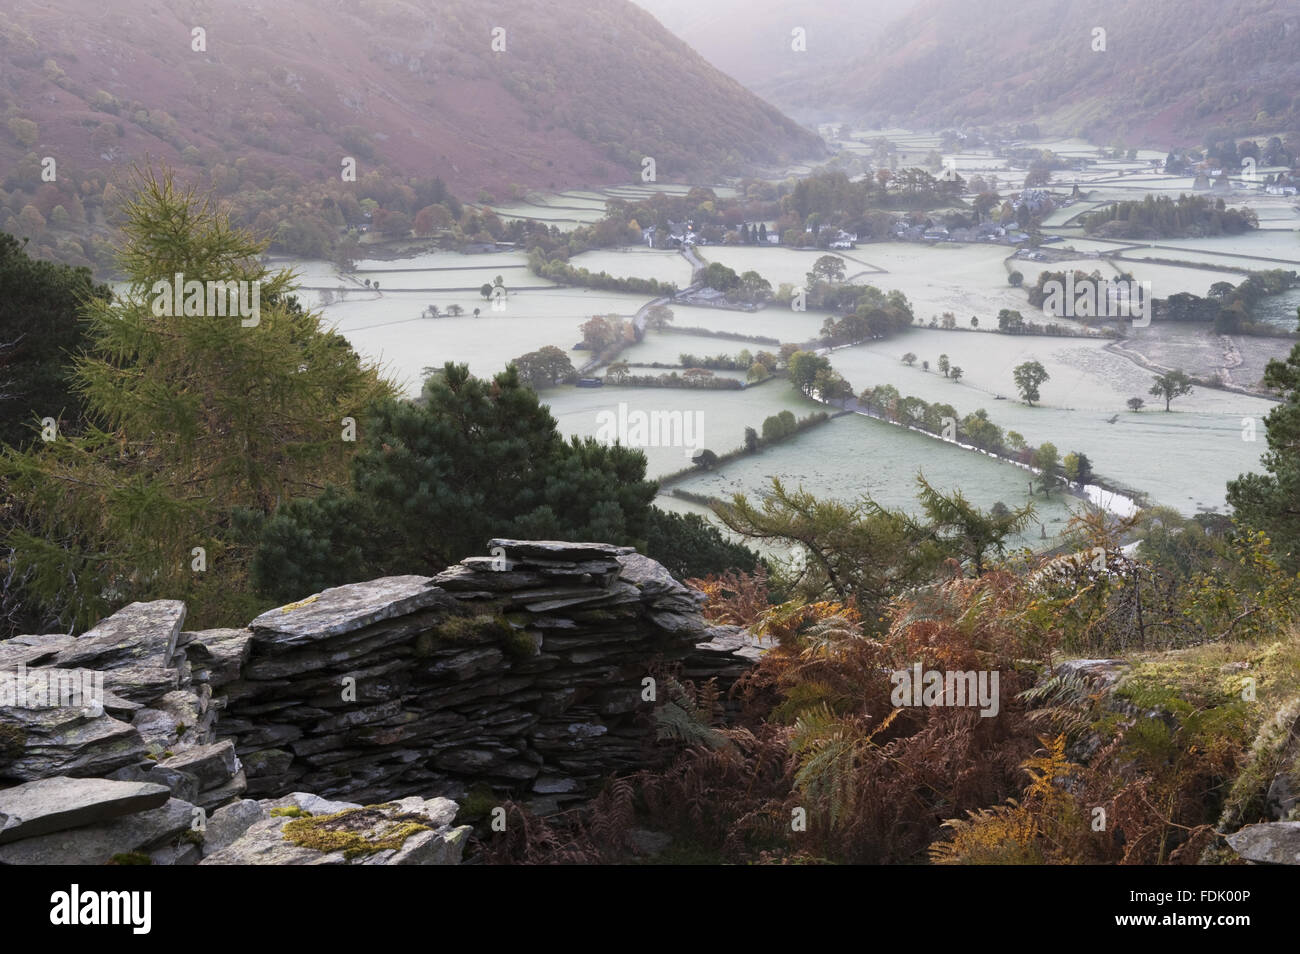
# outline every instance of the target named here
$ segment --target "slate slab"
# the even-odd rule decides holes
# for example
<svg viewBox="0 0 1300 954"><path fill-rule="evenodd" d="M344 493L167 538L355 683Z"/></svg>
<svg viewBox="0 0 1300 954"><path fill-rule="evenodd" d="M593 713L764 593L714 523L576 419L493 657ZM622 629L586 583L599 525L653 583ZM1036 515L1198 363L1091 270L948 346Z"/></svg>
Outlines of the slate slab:
<svg viewBox="0 0 1300 954"><path fill-rule="evenodd" d="M0 863L14 865L100 865L109 863L114 855L147 850L192 828L195 806L177 799L169 799L161 806L70 830L59 831L6 844L0 845Z"/></svg>
<svg viewBox="0 0 1300 954"><path fill-rule="evenodd" d="M166 786L144 782L115 781L99 778L76 778L57 776L33 781L0 791L0 812L5 818L0 824L0 844L31 838L162 806L169 800L171 793Z"/></svg>
<svg viewBox="0 0 1300 954"><path fill-rule="evenodd" d="M1230 846L1245 860L1259 864L1300 865L1300 822L1274 822L1246 826L1238 831L1225 836Z"/></svg>
<svg viewBox="0 0 1300 954"><path fill-rule="evenodd" d="M252 621L249 628L253 631L255 644L284 648L296 647L352 632L375 623L435 606L451 606L455 602L448 594L433 586L430 578L419 576L395 576L331 588L300 601L268 611Z"/></svg>
<svg viewBox="0 0 1300 954"><path fill-rule="evenodd" d="M109 669L124 665L168 667L172 660L186 614L185 604L178 600L160 600L129 604L77 638L55 655L52 664L61 668L86 668Z"/></svg>

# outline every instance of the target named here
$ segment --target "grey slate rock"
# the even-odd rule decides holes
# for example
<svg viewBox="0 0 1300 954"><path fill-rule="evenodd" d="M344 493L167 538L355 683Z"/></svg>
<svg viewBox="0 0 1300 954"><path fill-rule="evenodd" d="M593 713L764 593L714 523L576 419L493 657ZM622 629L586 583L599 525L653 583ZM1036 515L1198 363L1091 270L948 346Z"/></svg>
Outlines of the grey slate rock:
<svg viewBox="0 0 1300 954"><path fill-rule="evenodd" d="M1300 865L1300 821L1287 822L1275 822L1251 825L1225 836L1229 844L1238 855L1247 861L1259 864L1288 865Z"/></svg>
<svg viewBox="0 0 1300 954"><path fill-rule="evenodd" d="M56 658L59 652L73 643L75 638L71 636L56 635L46 636L17 636L0 642L0 670L12 670L21 664L31 667L47 665Z"/></svg>
<svg viewBox="0 0 1300 954"><path fill-rule="evenodd" d="M146 753L145 743L134 727L105 713L97 717L87 717L78 709L59 707L39 709L0 708L0 731L24 739L23 747L17 754L0 759L0 778L27 781L58 775L85 776L105 775L125 765L140 761Z"/></svg>
<svg viewBox="0 0 1300 954"><path fill-rule="evenodd" d="M293 752L272 748L262 750L246 755L243 761L245 770L249 778L258 778L268 776L281 776L286 774L294 759Z"/></svg>
<svg viewBox="0 0 1300 954"><path fill-rule="evenodd" d="M177 668L134 665L124 665L105 670L105 687L121 697L146 706L170 692L178 689L180 685L180 672Z"/></svg>
<svg viewBox="0 0 1300 954"><path fill-rule="evenodd" d="M247 791L248 785L245 774L241 768L229 782L218 787L202 791L197 798L196 804L210 812L242 795Z"/></svg>
<svg viewBox="0 0 1300 954"><path fill-rule="evenodd" d="M185 603L175 600L159 600L145 603L132 603L113 614L73 641L56 655L52 664L60 668L88 668L109 669L124 665L167 667L171 664L186 613Z"/></svg>
<svg viewBox="0 0 1300 954"><path fill-rule="evenodd" d="M620 579L635 586L648 597L654 598L668 594L679 595L693 594L699 597L701 602L706 599L703 594L691 589L675 579L661 564L641 554L634 552L617 557L621 569Z"/></svg>
<svg viewBox="0 0 1300 954"><path fill-rule="evenodd" d="M253 635L250 629L215 629L182 634L191 638L185 645L187 655L194 667L207 673L206 680L213 688L223 686L240 678L243 665L249 661L253 646Z"/></svg>
<svg viewBox="0 0 1300 954"><path fill-rule="evenodd" d="M165 786L143 782L112 781L100 778L75 778L57 776L29 782L0 791L0 813L6 817L0 825L0 844L39 836L161 806L170 799L170 791Z"/></svg>
<svg viewBox="0 0 1300 954"><path fill-rule="evenodd" d="M1107 689L1115 685L1129 668L1129 663L1120 659L1076 659L1059 662L1054 670L1054 675L1075 677L1090 682L1098 689Z"/></svg>
<svg viewBox="0 0 1300 954"><path fill-rule="evenodd" d="M194 805L171 798L161 806L70 830L63 830L7 844L0 845L0 863L16 865L106 865L116 854L151 850L191 829L194 818Z"/></svg>
<svg viewBox="0 0 1300 954"><path fill-rule="evenodd" d="M197 779L202 792L228 783L238 771L240 764L232 741L224 740L210 745L197 746L160 761L158 767L186 773Z"/></svg>
<svg viewBox="0 0 1300 954"><path fill-rule="evenodd" d="M284 648L307 645L324 639L349 633L380 621L408 614L421 609L453 603L448 595L432 586L430 578L418 576L394 576L331 588L297 603L270 610L253 620L249 627L254 633L255 644Z"/></svg>
<svg viewBox="0 0 1300 954"><path fill-rule="evenodd" d="M203 855L206 856L230 845L240 837L255 823L270 818L268 810L256 800L248 799L241 799L219 809L207 820L203 843Z"/></svg>
<svg viewBox="0 0 1300 954"><path fill-rule="evenodd" d="M200 864L208 865L254 864L299 865L342 865L346 864L397 865L458 864L470 831L469 825L451 829L444 820L450 809L441 799L408 798L399 803L388 803L355 809L333 823L373 841L395 826L412 820L429 827L428 831L417 831L406 837L399 848L389 849L350 859L342 851L324 852L298 845L284 837L284 827L293 819L274 816L255 822L233 843L208 855Z"/></svg>
<svg viewBox="0 0 1300 954"><path fill-rule="evenodd" d="M640 759L640 680L650 659L679 660L691 680L717 679L724 691L761 653L741 633L707 625L698 611L704 595L674 580L663 567L628 548L596 543L496 540L508 557L473 557L435 577L403 576L338 587L264 614L246 628L179 632L168 624L149 634L138 627L162 604L137 604L101 623L85 642L61 636L23 637L12 653L51 661L74 650L103 659L109 684L122 688L108 708L130 720L134 743L126 752L106 751L102 739L78 762L78 741L69 726L57 728L64 763L31 761L39 745L18 752L29 775L72 763L66 774L113 773L123 780L149 778L168 785L174 796L214 812L244 796L269 797L304 789L329 800L380 802L416 791L450 793L482 780L500 786L542 783L535 797L572 802L592 782ZM445 631L447 619L468 615L504 615L514 633ZM104 633L133 628L147 649L103 646ZM0 734L0 778L13 776L13 744ZM340 684L354 678L356 698L342 699ZM182 862L192 855L178 847L162 854Z"/></svg>
<svg viewBox="0 0 1300 954"><path fill-rule="evenodd" d="M493 538L488 545L489 551L499 547L504 549L506 558L526 562L532 559L562 561L582 561L606 558L610 559L635 552L634 548L597 543L554 541L524 541L505 538Z"/></svg>
<svg viewBox="0 0 1300 954"><path fill-rule="evenodd" d="M145 761L116 770L107 777L113 780L135 782L143 782L167 786L174 798L196 804L200 788L196 778L186 773L163 767L151 760Z"/></svg>
<svg viewBox="0 0 1300 954"><path fill-rule="evenodd" d="M293 807L309 812L313 815L332 815L343 811L362 807L359 803L326 799L314 794L303 792L294 792L276 799L264 800L258 803L266 809Z"/></svg>

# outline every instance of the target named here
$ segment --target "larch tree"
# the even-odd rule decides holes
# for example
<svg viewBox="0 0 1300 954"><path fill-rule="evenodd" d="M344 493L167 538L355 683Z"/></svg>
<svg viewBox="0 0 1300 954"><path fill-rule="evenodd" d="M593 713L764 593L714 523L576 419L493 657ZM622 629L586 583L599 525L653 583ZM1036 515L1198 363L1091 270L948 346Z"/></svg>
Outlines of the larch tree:
<svg viewBox="0 0 1300 954"><path fill-rule="evenodd" d="M122 603L137 599L180 598L189 602L192 624L213 625L244 620L253 603L241 597L253 546L241 531L249 516L266 515L293 497L314 494L346 474L357 420L368 403L394 392L374 368L362 362L342 337L324 329L318 315L305 311L291 295L293 273L269 270L258 260L267 244L231 226L225 213L208 199L175 184L169 172L137 171L137 193L123 206L125 241L118 254L127 287L112 299L89 299L84 351L75 362L74 385L83 398L90 423L82 433L38 444L27 450L7 449L0 459L0 480L5 482L18 517L5 535L13 571L45 624L66 629L87 626Z"/></svg>

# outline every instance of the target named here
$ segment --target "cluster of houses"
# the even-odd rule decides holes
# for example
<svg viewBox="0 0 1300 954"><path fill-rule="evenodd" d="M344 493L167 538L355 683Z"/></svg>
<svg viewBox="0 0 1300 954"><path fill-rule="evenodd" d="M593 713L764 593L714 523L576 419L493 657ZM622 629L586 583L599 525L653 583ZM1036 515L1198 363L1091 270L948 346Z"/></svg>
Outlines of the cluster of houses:
<svg viewBox="0 0 1300 954"><path fill-rule="evenodd" d="M697 232L691 219L680 222L669 222L667 242L668 247L680 248L708 244L708 240ZM834 241L848 243L840 245L832 244L833 248L851 248L857 239L856 235L839 231ZM642 229L642 237L647 246L654 247L657 233L657 226L650 226ZM780 244L780 236L775 227L767 230L764 244L775 246ZM746 223L734 225L726 225L726 231L739 231Z"/></svg>
<svg viewBox="0 0 1300 954"><path fill-rule="evenodd" d="M685 221L676 223L670 222L667 243L673 247L687 247L697 245L706 245L708 240L696 233L693 221ZM652 242L655 227L650 228Z"/></svg>
<svg viewBox="0 0 1300 954"><path fill-rule="evenodd" d="M1193 191L1240 191L1261 193L1277 196L1295 196L1300 193L1300 179L1286 171L1265 175L1262 171L1253 173L1217 166L1203 159L1188 170L1193 176Z"/></svg>
<svg viewBox="0 0 1300 954"><path fill-rule="evenodd" d="M951 229L927 219L925 224L910 224L904 220L895 224L894 236L897 241L918 242L956 242L960 243L987 242L998 244L1014 245L1029 240L1029 235L1020 228L1018 222L1010 222L1004 225L990 222L982 223L972 228L957 228Z"/></svg>
<svg viewBox="0 0 1300 954"><path fill-rule="evenodd" d="M707 286L691 286L676 293L673 300L678 303L686 305L723 308L751 312L757 311L759 306L755 303L747 302L730 302L727 298L726 293Z"/></svg>
<svg viewBox="0 0 1300 954"><path fill-rule="evenodd" d="M1273 182L1263 184L1263 191L1267 194L1281 196L1296 196L1300 191L1295 178L1285 173L1279 173Z"/></svg>
<svg viewBox="0 0 1300 954"><path fill-rule="evenodd" d="M1215 191L1219 192L1236 191L1254 192L1277 196L1294 196L1300 193L1294 181L1282 178L1285 174L1279 175L1279 181L1269 182L1260 181L1252 182L1248 179L1240 179L1234 180L1225 175L1223 169L1213 169L1206 172L1200 172L1195 176L1192 187L1194 191Z"/></svg>
<svg viewBox="0 0 1300 954"><path fill-rule="evenodd" d="M1044 215L1052 211L1057 207L1055 201L1047 189L1031 188L1022 191L1015 205L1016 211L1027 210L1034 215Z"/></svg>

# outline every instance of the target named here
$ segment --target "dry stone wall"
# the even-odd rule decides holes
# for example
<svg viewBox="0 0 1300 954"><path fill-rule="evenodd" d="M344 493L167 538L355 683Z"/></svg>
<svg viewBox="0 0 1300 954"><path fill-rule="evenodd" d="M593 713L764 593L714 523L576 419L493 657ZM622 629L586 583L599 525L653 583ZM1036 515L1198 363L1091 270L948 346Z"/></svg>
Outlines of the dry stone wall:
<svg viewBox="0 0 1300 954"><path fill-rule="evenodd" d="M454 827L455 801L477 785L509 792L545 811L582 797L607 773L638 764L652 709L644 682L677 665L687 678L733 681L761 652L740 630L709 625L700 614L701 594L675 581L662 566L628 549L599 544L493 540L489 557L468 559L435 577L401 576L338 587L262 614L245 628L186 631L184 604L165 600L126 607L80 636L22 636L0 643L0 863L102 863L114 857L143 854L155 863L455 863L469 829ZM295 816L309 814L338 829L293 840ZM99 687L78 705L70 690Z"/></svg>

